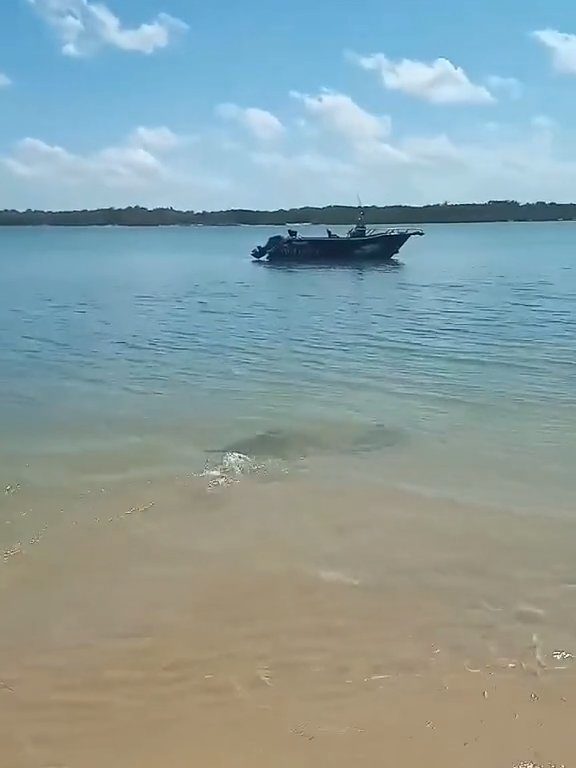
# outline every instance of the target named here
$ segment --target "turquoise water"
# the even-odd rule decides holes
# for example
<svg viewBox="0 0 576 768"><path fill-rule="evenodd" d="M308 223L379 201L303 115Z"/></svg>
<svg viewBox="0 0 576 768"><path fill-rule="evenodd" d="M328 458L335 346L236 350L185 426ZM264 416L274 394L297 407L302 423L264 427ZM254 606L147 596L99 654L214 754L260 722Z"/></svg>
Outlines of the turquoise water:
<svg viewBox="0 0 576 768"><path fill-rule="evenodd" d="M576 224L428 226L425 238L406 245L397 266L365 268L283 268L253 264L249 251L275 231L266 228L122 229L0 229L0 481L39 486L88 485L121 478L147 478L200 469L213 452L231 446L294 465L326 475L363 477L482 502L569 510L576 488L573 469L576 458Z"/></svg>

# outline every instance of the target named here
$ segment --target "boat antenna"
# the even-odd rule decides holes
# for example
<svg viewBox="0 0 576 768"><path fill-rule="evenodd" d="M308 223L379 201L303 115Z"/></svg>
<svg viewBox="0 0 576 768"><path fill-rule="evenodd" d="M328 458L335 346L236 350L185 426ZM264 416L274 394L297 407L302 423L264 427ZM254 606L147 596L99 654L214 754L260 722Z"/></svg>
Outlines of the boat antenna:
<svg viewBox="0 0 576 768"><path fill-rule="evenodd" d="M359 210L359 213L358 218L360 222L364 217L364 208L359 194L357 194L357 198Z"/></svg>

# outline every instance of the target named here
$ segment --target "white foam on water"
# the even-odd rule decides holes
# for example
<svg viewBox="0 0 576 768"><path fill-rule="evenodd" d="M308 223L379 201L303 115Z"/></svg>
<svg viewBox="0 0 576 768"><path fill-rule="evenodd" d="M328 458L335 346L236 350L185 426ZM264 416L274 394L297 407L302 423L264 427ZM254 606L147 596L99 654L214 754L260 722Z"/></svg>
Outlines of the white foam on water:
<svg viewBox="0 0 576 768"><path fill-rule="evenodd" d="M565 768L563 764L558 765L554 763L548 763L544 765L539 763L535 763L532 761L522 761L514 765L513 768Z"/></svg>
<svg viewBox="0 0 576 768"><path fill-rule="evenodd" d="M574 655L568 651L562 650L556 650L551 653L553 660L564 661L570 661L574 659Z"/></svg>
<svg viewBox="0 0 576 768"><path fill-rule="evenodd" d="M286 467L277 461L258 462L248 455L239 452L232 451L224 453L219 464L211 466L208 462L203 471L195 476L209 479L208 488L212 489L237 483L243 478L253 475L268 474L272 472L287 472Z"/></svg>

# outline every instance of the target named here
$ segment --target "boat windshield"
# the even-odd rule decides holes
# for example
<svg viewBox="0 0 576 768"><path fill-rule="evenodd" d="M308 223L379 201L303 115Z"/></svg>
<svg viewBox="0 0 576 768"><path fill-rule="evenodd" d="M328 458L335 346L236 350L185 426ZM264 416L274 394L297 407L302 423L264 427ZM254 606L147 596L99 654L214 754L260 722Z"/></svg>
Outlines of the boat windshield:
<svg viewBox="0 0 576 768"><path fill-rule="evenodd" d="M349 232L349 237L362 237L366 236L366 225L362 222L357 223Z"/></svg>

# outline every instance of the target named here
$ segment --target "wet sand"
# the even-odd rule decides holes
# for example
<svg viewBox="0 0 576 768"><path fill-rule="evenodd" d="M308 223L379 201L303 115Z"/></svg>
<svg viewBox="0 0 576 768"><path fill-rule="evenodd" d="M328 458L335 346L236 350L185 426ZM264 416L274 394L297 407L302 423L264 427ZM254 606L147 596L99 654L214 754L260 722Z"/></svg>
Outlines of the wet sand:
<svg viewBox="0 0 576 768"><path fill-rule="evenodd" d="M10 768L182 768L192 765L237 767L386 765L483 766L573 765L576 761L572 724L575 703L576 603L575 522L549 509L537 515L477 507L360 485L323 486L301 477L265 482L251 479L209 491L206 478L183 478L174 482L100 489L53 498L23 488L3 498L2 517L22 535L6 541L0 567L0 765Z"/></svg>

